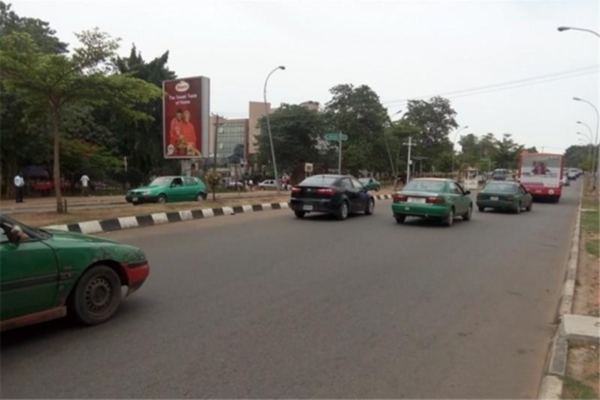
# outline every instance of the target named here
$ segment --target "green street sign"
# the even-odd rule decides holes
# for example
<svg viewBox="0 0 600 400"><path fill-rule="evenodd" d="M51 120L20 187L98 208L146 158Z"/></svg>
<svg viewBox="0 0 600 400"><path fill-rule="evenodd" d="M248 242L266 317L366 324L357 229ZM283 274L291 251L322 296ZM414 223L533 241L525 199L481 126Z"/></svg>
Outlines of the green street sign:
<svg viewBox="0 0 600 400"><path fill-rule="evenodd" d="M346 141L348 140L348 136L346 134L336 133L329 133L324 136L324 139L328 141L340 141L340 135L341 137L341 141Z"/></svg>

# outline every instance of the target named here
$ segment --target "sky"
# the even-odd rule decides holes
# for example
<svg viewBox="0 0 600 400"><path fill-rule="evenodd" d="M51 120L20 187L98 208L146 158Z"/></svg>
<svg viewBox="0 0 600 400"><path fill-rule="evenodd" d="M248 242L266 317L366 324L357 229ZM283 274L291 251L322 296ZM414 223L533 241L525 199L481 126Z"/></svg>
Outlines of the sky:
<svg viewBox="0 0 600 400"><path fill-rule="evenodd" d="M264 79L273 68L283 64L287 70L276 72L269 81L268 101L275 105L313 100L325 104L330 98L329 89L338 84L368 85L377 93L390 115L406 108L406 100L448 93L459 125L469 127L460 133L482 135L491 132L499 136L509 132L517 142L550 152L561 152L578 141L577 131L588 129L575 123L580 119L596 131L596 114L591 106L571 99L578 97L599 105L600 38L588 33L575 31L557 32L557 26L574 26L599 31L599 0L479 1L440 0L350 1L282 1L149 1L20 1L11 2L18 15L48 20L60 39L76 47L77 42L73 33L96 27L121 39L120 55L127 56L134 43L147 61L169 51L169 67L180 77L204 75L211 79L211 111L229 118L248 117L248 101L262 101ZM520 87L494 86L484 93L460 91L520 80ZM550 75L545 83L532 85L529 79ZM571 72L569 79L555 79L564 77L563 72Z"/></svg>

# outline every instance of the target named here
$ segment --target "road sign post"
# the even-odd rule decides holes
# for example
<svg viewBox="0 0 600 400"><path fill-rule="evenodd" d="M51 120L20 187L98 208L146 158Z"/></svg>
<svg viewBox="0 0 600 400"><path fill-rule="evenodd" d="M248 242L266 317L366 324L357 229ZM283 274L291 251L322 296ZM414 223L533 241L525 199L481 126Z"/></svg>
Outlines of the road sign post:
<svg viewBox="0 0 600 400"><path fill-rule="evenodd" d="M337 141L339 146L339 153L338 168L340 175L342 172L342 142L344 142L348 140L348 136L339 132L341 133L331 133L324 135L324 139L328 141Z"/></svg>

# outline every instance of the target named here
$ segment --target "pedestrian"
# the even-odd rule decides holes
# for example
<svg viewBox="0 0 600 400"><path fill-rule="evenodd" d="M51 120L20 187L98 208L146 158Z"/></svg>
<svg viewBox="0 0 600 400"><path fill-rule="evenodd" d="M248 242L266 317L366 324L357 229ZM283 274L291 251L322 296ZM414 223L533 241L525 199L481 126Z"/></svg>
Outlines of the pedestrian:
<svg viewBox="0 0 600 400"><path fill-rule="evenodd" d="M253 187L254 183L252 179L249 179L248 183L250 191L253 191Z"/></svg>
<svg viewBox="0 0 600 400"><path fill-rule="evenodd" d="M82 186L82 195L85 196L89 196L89 186L90 178L85 174L83 174L80 179L80 182Z"/></svg>
<svg viewBox="0 0 600 400"><path fill-rule="evenodd" d="M23 178L20 173L16 173L18 174L14 177L15 192L16 198L16 203L23 203L24 192L24 188L25 182Z"/></svg>

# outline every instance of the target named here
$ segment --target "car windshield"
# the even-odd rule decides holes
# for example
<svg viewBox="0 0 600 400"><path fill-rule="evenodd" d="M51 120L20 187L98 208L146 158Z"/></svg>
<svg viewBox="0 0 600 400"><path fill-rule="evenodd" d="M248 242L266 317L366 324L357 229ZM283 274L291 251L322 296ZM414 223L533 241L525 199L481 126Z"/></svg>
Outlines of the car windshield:
<svg viewBox="0 0 600 400"><path fill-rule="evenodd" d="M332 185L335 181L339 179L338 177L329 176L323 175L316 175L308 178L301 182L301 185L305 186L309 186L313 185L318 186L328 186Z"/></svg>
<svg viewBox="0 0 600 400"><path fill-rule="evenodd" d="M516 193L517 191L517 187L515 184L505 183L491 183L486 186L485 187L483 191L487 192L502 193Z"/></svg>
<svg viewBox="0 0 600 400"><path fill-rule="evenodd" d="M11 228L17 225L22 229L24 233L31 237L36 237L40 239L46 239L52 236L49 232L43 229L37 228L32 227L24 224L10 217L4 215L1 218L0 222L0 226L7 234L7 228L9 232Z"/></svg>
<svg viewBox="0 0 600 400"><path fill-rule="evenodd" d="M446 187L446 182L442 181L418 180L411 182L407 184L403 190L406 191L432 192L437 193L444 191L445 185Z"/></svg>
<svg viewBox="0 0 600 400"><path fill-rule="evenodd" d="M372 181L372 178L362 178L358 180L360 181L358 182L364 183L362 184L369 183Z"/></svg>
<svg viewBox="0 0 600 400"><path fill-rule="evenodd" d="M171 177L161 177L154 179L150 184L149 186L168 186L170 183L172 179Z"/></svg>

